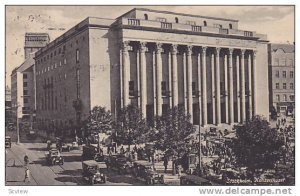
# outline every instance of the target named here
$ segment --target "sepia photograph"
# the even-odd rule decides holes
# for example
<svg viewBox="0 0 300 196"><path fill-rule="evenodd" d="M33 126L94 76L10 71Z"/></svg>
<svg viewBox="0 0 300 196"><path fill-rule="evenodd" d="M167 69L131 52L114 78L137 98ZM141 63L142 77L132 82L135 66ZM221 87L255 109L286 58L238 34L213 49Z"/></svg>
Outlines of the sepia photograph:
<svg viewBox="0 0 300 196"><path fill-rule="evenodd" d="M172 186L295 186L295 5L175 5L110 5L5 5L5 153L5 186Z"/></svg>

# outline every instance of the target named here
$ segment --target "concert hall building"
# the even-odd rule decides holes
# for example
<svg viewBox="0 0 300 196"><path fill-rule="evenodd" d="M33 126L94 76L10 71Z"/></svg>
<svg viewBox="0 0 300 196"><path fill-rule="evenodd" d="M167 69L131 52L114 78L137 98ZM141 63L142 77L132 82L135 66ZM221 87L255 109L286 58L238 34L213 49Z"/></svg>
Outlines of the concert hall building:
<svg viewBox="0 0 300 196"><path fill-rule="evenodd" d="M144 116L151 121L155 115L162 115L168 107L181 106L191 115L191 123L202 126L239 123L256 115L261 115L268 119L269 113L268 78L268 63L267 36L253 31L247 31L238 29L238 20L163 11L159 11L141 8L135 8L115 19L89 17L78 24L40 50L35 54L37 90L37 118L42 126L71 126L86 118L93 107L97 105L104 106L115 115L120 108L132 103L139 106Z"/></svg>

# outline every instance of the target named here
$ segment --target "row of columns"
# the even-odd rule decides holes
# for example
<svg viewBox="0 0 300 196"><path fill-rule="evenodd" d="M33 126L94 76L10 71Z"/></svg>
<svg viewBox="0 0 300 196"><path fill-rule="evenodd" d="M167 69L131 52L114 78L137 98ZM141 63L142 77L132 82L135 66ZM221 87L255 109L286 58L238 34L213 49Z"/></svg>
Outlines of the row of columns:
<svg viewBox="0 0 300 196"><path fill-rule="evenodd" d="M208 125L207 96L207 74L206 70L207 66L206 59L208 46L201 46L202 50L198 54L198 66L197 70L198 74L199 106L199 111L201 112L199 121L201 125ZM211 66L212 98L212 107L215 114L213 114L213 124L221 124L221 108L220 75L220 54L221 48L216 47L214 52L211 55ZM241 51L240 54L236 55L236 72L237 94L237 121L241 122L246 120L246 106L245 83L245 49L237 49ZM234 87L233 80L234 76L233 69L233 56L234 48L228 48L228 53L224 56L225 88L226 93L228 90L228 79L229 81L229 100L227 94L225 97L225 119L226 123L234 123ZM153 82L155 98L155 115L162 115L162 93L161 89L162 73L162 43L155 43L155 55L153 65L155 64L153 71ZM191 121L193 118L193 114L192 75L192 52L193 46L189 45L186 48L186 57L184 54L184 89L186 89L186 110L191 116ZM129 45L129 41L123 41L122 46L121 82L123 107L130 104L129 92L130 70L130 62L128 49ZM140 66L138 72L139 77L140 101L140 105L143 117L146 117L147 93L146 70L146 42L140 42L139 45ZM171 63L172 71L169 71L172 83L169 88L172 88L171 95L172 98L171 103L173 107L178 105L178 64L177 60L178 46L179 45L173 44L170 51L171 55ZM249 114L249 118L251 118L253 113L252 109L253 105L252 100L253 92L251 95L252 89L252 77L255 66L256 51L251 51L253 55L249 52L248 59L248 87L249 92L248 96ZM229 79L227 74L229 71Z"/></svg>

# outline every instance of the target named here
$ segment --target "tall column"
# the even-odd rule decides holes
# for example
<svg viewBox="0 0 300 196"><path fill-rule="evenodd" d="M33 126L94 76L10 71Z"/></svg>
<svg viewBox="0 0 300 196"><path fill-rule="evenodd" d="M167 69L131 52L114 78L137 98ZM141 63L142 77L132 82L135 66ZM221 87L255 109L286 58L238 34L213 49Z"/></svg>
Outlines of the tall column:
<svg viewBox="0 0 300 196"><path fill-rule="evenodd" d="M256 115L256 99L255 95L256 91L255 87L256 89L255 83L256 85L256 58L257 52L255 49L253 52L253 67L252 71L253 79L252 93L253 101L252 103L253 107L253 115Z"/></svg>
<svg viewBox="0 0 300 196"><path fill-rule="evenodd" d="M197 68L198 74L197 72L198 80L198 96L199 112L199 126L203 125L202 124L202 113L201 115L202 108L201 103L202 105L202 99L201 101L202 93L201 88L202 84L201 83L202 79L201 72L201 54L199 51L198 55L197 59L198 57L197 64L198 62Z"/></svg>
<svg viewBox="0 0 300 196"><path fill-rule="evenodd" d="M213 113L212 111L213 119L213 124L216 124L216 117L215 102L216 93L215 90L215 69L214 54L211 54L211 82L212 98L212 109Z"/></svg>
<svg viewBox="0 0 300 196"><path fill-rule="evenodd" d="M249 119L252 119L252 68L251 55L249 52L248 59L248 93L249 91L248 95L249 111Z"/></svg>
<svg viewBox="0 0 300 196"><path fill-rule="evenodd" d="M147 87L146 80L147 82L146 67L146 57L145 53L146 49L146 42L141 42L140 45L140 104L142 115L145 119L146 115L146 111L147 97Z"/></svg>
<svg viewBox="0 0 300 196"><path fill-rule="evenodd" d="M156 111L158 116L161 116L162 114L162 93L161 89L162 75L162 59L161 55L162 51L162 44L160 43L156 43L156 100Z"/></svg>
<svg viewBox="0 0 300 196"><path fill-rule="evenodd" d="M129 43L128 41L124 41L122 44L122 59L123 77L123 105L124 107L130 104L129 94L129 90L130 72L130 63L128 49Z"/></svg>
<svg viewBox="0 0 300 196"><path fill-rule="evenodd" d="M202 76L203 80L202 89L202 108L203 124L204 126L207 125L207 89L206 72L206 53L207 47L202 47Z"/></svg>
<svg viewBox="0 0 300 196"><path fill-rule="evenodd" d="M155 53L156 53L154 49L152 52L152 54L153 70L152 69L153 79L152 77L153 81L153 102L154 118L157 114L156 107L157 103L156 98L157 95L156 90L156 63L155 61L156 57Z"/></svg>
<svg viewBox="0 0 300 196"><path fill-rule="evenodd" d="M229 109L228 104L228 72L227 68L228 70L228 66L227 64L228 62L227 57L227 53L224 57L224 76L225 74L224 81L225 81L224 84L225 88L224 89L225 93L224 91L225 99L225 123L229 123L229 118L228 114L229 116L228 107Z"/></svg>
<svg viewBox="0 0 300 196"><path fill-rule="evenodd" d="M236 77L237 81L236 80L237 86L237 121L238 123L241 122L240 115L240 94L241 96L240 89L240 69L239 71L240 67L239 69L240 65L240 60L239 55L237 55L236 60L236 73L237 71L236 75L237 73Z"/></svg>
<svg viewBox="0 0 300 196"><path fill-rule="evenodd" d="M193 105L192 88L192 50L193 46L189 46L191 45L187 46L187 84L188 100L187 98L188 106L188 113L190 114L191 118L190 117L190 122L193 122Z"/></svg>
<svg viewBox="0 0 300 196"><path fill-rule="evenodd" d="M140 108L141 108L141 102L140 104L141 100L140 98L141 96L141 92L140 85L141 81L139 80L141 80L140 69L140 58L141 54L140 56L139 46L134 46L134 51L136 55L136 79L137 77L136 81L137 95L137 107Z"/></svg>
<svg viewBox="0 0 300 196"><path fill-rule="evenodd" d="M241 50L241 96L242 112L242 122L246 120L246 112L245 95L245 59L244 54L245 56L245 50Z"/></svg>
<svg viewBox="0 0 300 196"><path fill-rule="evenodd" d="M234 97L233 88L234 90L233 81L233 49L230 48L229 51L229 82L230 90L229 97L230 101L229 99L230 115L230 123L233 124L234 122L234 99L233 95Z"/></svg>
<svg viewBox="0 0 300 196"><path fill-rule="evenodd" d="M172 101L173 107L178 105L178 71L177 54L177 45L172 45L171 51L172 59L172 77L173 82L172 85Z"/></svg>
<svg viewBox="0 0 300 196"><path fill-rule="evenodd" d="M184 109L186 116L188 111L187 99L188 95L187 94L187 74L186 59L186 53L184 50L182 54L183 56L183 85L184 89L183 87L184 97Z"/></svg>
<svg viewBox="0 0 300 196"><path fill-rule="evenodd" d="M221 108L220 91L220 52L221 48L216 48L216 118L217 122L215 123L220 124L221 122Z"/></svg>
<svg viewBox="0 0 300 196"><path fill-rule="evenodd" d="M173 97L172 93L173 95L172 82L172 67L171 52L169 51L167 52L168 60L168 82L169 98L169 108L175 107L173 105Z"/></svg>

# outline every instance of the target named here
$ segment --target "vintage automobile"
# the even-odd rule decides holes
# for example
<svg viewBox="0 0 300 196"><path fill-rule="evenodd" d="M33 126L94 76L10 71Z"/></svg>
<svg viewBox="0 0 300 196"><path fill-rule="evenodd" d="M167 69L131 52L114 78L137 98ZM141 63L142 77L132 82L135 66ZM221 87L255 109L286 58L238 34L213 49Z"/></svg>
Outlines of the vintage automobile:
<svg viewBox="0 0 300 196"><path fill-rule="evenodd" d="M107 160L107 157L102 154L100 154L97 146L92 144L91 145L87 145L83 146L82 160L94 160L98 162L103 162Z"/></svg>
<svg viewBox="0 0 300 196"><path fill-rule="evenodd" d="M5 148L11 148L11 137L9 136L5 136Z"/></svg>
<svg viewBox="0 0 300 196"><path fill-rule="evenodd" d="M77 142L76 141L71 143L64 142L61 138L56 138L56 148L60 150L60 152L66 151L69 152L72 150L77 149L79 149L79 146Z"/></svg>
<svg viewBox="0 0 300 196"><path fill-rule="evenodd" d="M57 149L53 149L49 150L49 151L45 153L47 163L50 165L60 164L62 165L64 164L64 160L63 157L62 157Z"/></svg>
<svg viewBox="0 0 300 196"><path fill-rule="evenodd" d="M218 185L218 184L211 182L211 181L201 177L194 175L188 175L184 176L181 176L180 179L180 185L189 186L205 186Z"/></svg>
<svg viewBox="0 0 300 196"><path fill-rule="evenodd" d="M35 131L31 129L31 130L28 131L27 136L28 139L36 139L37 137L37 135Z"/></svg>
<svg viewBox="0 0 300 196"><path fill-rule="evenodd" d="M128 158L123 155L113 155L109 157L106 162L109 169L115 170L120 174L127 174L131 173L132 164L128 159Z"/></svg>
<svg viewBox="0 0 300 196"><path fill-rule="evenodd" d="M83 161L82 164L83 173L82 174L84 179L92 185L94 184L101 183L106 183L107 177L107 168L106 163L102 162L97 162L94 160L90 160L86 161Z"/></svg>
<svg viewBox="0 0 300 196"><path fill-rule="evenodd" d="M147 161L142 161L142 160L140 161L135 161L133 164L132 170L135 177L139 177L145 180L148 185L155 184L164 184L164 175L162 174L157 173L153 167L153 164Z"/></svg>

